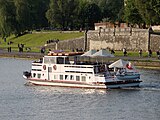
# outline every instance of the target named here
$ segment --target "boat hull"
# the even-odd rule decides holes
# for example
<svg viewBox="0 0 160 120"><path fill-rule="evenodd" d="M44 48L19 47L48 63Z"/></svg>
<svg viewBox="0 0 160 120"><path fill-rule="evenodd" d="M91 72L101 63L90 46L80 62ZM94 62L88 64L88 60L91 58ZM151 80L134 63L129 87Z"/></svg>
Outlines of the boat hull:
<svg viewBox="0 0 160 120"><path fill-rule="evenodd" d="M140 79L140 74L133 74L135 75L131 74L133 75L116 75L116 77L120 80L133 80Z"/></svg>
<svg viewBox="0 0 160 120"><path fill-rule="evenodd" d="M63 87L78 88L96 89L100 89L119 88L131 87L135 87L139 86L139 85L141 81L117 81L113 82L97 83L85 83L75 82L67 81L53 80L55 81L51 80L53 81L45 80L38 80L28 79L28 82L34 85L44 86L48 86Z"/></svg>

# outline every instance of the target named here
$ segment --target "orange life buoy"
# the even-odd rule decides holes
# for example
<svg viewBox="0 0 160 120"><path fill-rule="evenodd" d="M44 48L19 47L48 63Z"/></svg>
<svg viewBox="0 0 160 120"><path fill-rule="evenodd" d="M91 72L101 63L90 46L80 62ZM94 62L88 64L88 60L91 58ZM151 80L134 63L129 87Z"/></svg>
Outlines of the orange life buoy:
<svg viewBox="0 0 160 120"><path fill-rule="evenodd" d="M46 65L43 65L43 69L46 70Z"/></svg>
<svg viewBox="0 0 160 120"><path fill-rule="evenodd" d="M57 68L56 64L55 66L54 64L53 69L56 70Z"/></svg>

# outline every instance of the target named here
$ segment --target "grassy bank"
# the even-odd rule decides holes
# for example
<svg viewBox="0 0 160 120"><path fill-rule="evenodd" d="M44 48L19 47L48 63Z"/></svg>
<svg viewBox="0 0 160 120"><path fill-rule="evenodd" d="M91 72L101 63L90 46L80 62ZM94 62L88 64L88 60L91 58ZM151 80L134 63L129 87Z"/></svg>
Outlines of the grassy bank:
<svg viewBox="0 0 160 120"><path fill-rule="evenodd" d="M138 51L128 51L127 54L127 56L132 57L138 57L139 55ZM123 52L121 51L115 51L115 56L119 56L117 57L122 56L123 56ZM148 57L148 52L144 51L143 50L142 57ZM157 57L156 52L153 52L152 55L152 57Z"/></svg>
<svg viewBox="0 0 160 120"><path fill-rule="evenodd" d="M34 52L39 52L40 48L45 45L48 40L55 40L53 39L66 40L76 38L83 36L83 32L65 32L55 31L53 32L34 32L31 34L26 34L22 36L18 37L16 37L13 35L7 38L6 42L5 43L3 39L1 39L0 49L7 50L7 48L11 46L13 51L18 51L18 44L24 44L26 49L26 47L32 48L31 49L31 51ZM8 41L9 42L11 41L14 43L10 45L8 45Z"/></svg>
<svg viewBox="0 0 160 120"><path fill-rule="evenodd" d="M67 32L63 32L57 31L49 32L43 31L41 32L34 32L31 34L26 34L22 36L18 37L16 37L13 35L7 38L6 42L5 43L3 39L0 40L0 49L6 50L7 52L7 48L11 46L12 47L12 51L16 51L20 50L18 48L18 44L24 44L26 49L27 47L30 48L31 48L31 52L40 52L41 45L42 46L44 46L47 42L47 41L52 39L52 40L56 39L63 40L67 40L84 36L84 33L82 32L71 32L73 31ZM138 57L139 55L138 51L126 51L128 52L127 56L132 57ZM115 56L123 56L123 52L121 51L115 51ZM149 54L145 51L143 51L143 57L147 57L148 55ZM8 41L9 42L11 41L14 43L10 45L8 45ZM156 53L154 51L153 53L153 57L156 57ZM23 50L26 51L25 49Z"/></svg>

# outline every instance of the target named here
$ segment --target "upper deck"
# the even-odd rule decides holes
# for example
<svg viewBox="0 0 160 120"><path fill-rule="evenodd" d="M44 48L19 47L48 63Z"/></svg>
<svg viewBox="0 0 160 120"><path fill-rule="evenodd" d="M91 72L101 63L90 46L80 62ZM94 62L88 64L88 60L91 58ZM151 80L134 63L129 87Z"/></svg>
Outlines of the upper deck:
<svg viewBox="0 0 160 120"><path fill-rule="evenodd" d="M78 56L83 54L83 52L62 52L54 53L50 52L49 54L43 57L43 63L46 64L76 64L78 60L77 61Z"/></svg>

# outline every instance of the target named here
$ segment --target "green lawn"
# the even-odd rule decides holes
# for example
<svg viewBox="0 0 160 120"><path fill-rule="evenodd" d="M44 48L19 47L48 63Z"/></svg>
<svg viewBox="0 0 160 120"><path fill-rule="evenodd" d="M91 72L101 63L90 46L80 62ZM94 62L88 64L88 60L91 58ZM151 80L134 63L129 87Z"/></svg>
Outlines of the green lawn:
<svg viewBox="0 0 160 120"><path fill-rule="evenodd" d="M138 57L139 55L138 51L127 51L127 56ZM115 51L115 56L123 56L123 52L121 51ZM142 53L143 58L144 57L148 57L148 52L144 51ZM153 52L152 56L154 57L158 56L156 54L156 52Z"/></svg>
<svg viewBox="0 0 160 120"><path fill-rule="evenodd" d="M57 31L53 32L39 32L30 34L26 34L22 36L18 37L17 38L13 35L7 38L7 40L5 43L3 39L1 39L0 49L5 49L6 51L8 47L11 46L12 48L12 50L18 51L18 44L25 44L25 48L28 47L29 47L35 52L39 52L39 49L47 43L45 42L52 39L66 40L76 38L83 36L84 33L82 32L64 32ZM10 41L11 41L14 43L11 45L6 44Z"/></svg>

